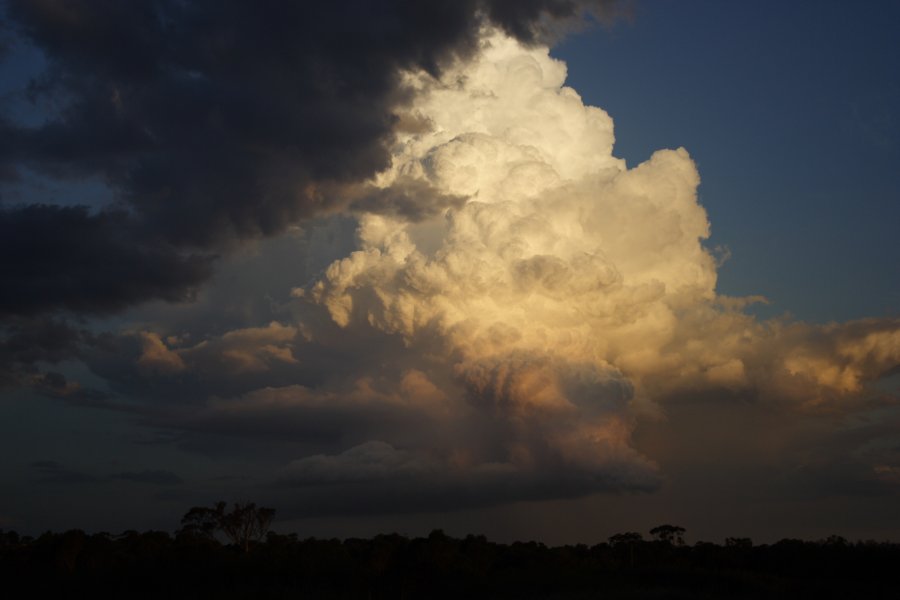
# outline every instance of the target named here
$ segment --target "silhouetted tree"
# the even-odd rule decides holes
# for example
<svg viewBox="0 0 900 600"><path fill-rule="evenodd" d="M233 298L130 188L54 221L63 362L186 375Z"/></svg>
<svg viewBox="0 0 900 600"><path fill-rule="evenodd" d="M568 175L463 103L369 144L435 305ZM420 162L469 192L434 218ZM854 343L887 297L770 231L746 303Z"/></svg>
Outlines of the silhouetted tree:
<svg viewBox="0 0 900 600"><path fill-rule="evenodd" d="M177 536L182 537L194 537L209 540L214 540L216 531L219 529L220 518L224 513L226 502L219 502L213 508L203 507L193 507L182 517L181 522L182 527L176 532Z"/></svg>
<svg viewBox="0 0 900 600"><path fill-rule="evenodd" d="M226 513L227 504L221 500L212 507L192 507L181 520L182 527L179 531L179 535L196 536L205 539L214 539L216 532L220 531L233 543L248 553L251 542L261 542L266 538L275 510L271 508L258 507L253 503L235 503L231 511Z"/></svg>
<svg viewBox="0 0 900 600"><path fill-rule="evenodd" d="M231 512L224 515L220 526L227 537L234 543L243 548L245 552L249 551L249 546L252 540L259 542L264 541L275 512L273 508L257 507L253 502L244 504L235 504Z"/></svg>
<svg viewBox="0 0 900 600"><path fill-rule="evenodd" d="M460 540L437 530L426 537L410 538L394 534L367 539L300 539L295 535L271 534L248 555L238 556L233 546L176 542L164 531L127 531L119 535L48 532L35 539L0 530L0 577L9 598L215 598L223 600L234 598L426 598L433 600L464 598L634 598L852 598L897 600L896 566L900 560L900 545L883 542L852 543L837 537L813 542L790 540L743 549L744 538L730 538L725 547L700 541L689 547L677 547L656 541L647 544L634 531L610 537L611 545L548 547L538 542L495 543L474 534ZM184 526L224 540L218 518L242 514L223 504L193 509ZM251 513L258 507L237 505ZM628 563L631 552L639 568Z"/></svg>
<svg viewBox="0 0 900 600"><path fill-rule="evenodd" d="M660 541L671 545L684 546L683 534L687 531L684 528L667 524L663 524L650 530L650 534L654 536Z"/></svg>

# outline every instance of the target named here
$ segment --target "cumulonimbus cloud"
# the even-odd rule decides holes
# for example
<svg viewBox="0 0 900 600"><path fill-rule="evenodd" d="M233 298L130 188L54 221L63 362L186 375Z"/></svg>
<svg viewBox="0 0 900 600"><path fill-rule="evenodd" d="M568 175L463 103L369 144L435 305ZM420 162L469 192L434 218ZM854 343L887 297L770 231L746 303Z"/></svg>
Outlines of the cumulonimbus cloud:
<svg viewBox="0 0 900 600"><path fill-rule="evenodd" d="M359 250L332 264L317 283L295 291L300 299L325 307L336 324L349 331L377 330L403 339L411 355L426 355L422 372L452 386L437 402L465 421L479 423L486 440L462 435L437 451L434 446L404 446L401 472L439 459L447 473L463 464L470 474L498 464L528 481L535 477L553 480L560 472L587 474L592 483L577 490L646 488L654 467L632 449L630 437L636 418L660 412L660 402L670 395L712 390L750 392L766 401L788 403L798 410L870 400L866 385L900 363L900 324L891 318L820 327L782 321L760 322L740 310L745 302L716 295L716 260L702 244L709 234L709 221L695 194L700 181L696 166L684 149L657 151L649 160L631 169L613 155L613 120L600 109L584 105L575 90L564 86L565 64L551 58L545 47L527 47L501 33L487 34L477 55L438 78L417 71L407 77L418 95L405 119L428 125L397 137L390 166L372 181L382 191L416 182L445 196L468 198L464 205L447 207L440 215L420 221L398 213L362 213L359 218ZM400 460L398 453L366 445L332 458L302 459L289 470L295 479L331 477L378 472L377 456ZM558 494L576 493L559 485ZM431 461L413 460L417 452Z"/></svg>
<svg viewBox="0 0 900 600"><path fill-rule="evenodd" d="M312 283L295 288L295 321L245 327L199 339L145 330L99 339L89 366L117 392L141 400L137 409L150 425L191 434L276 441L298 449L272 478L294 503L294 514L448 508L622 490L652 490L661 481L656 466L633 447L635 423L664 414L667 400L686 395L735 394L791 412L840 410L892 400L868 385L900 364L900 323L895 319L870 319L821 327L784 320L760 321L741 310L748 301L716 294L717 260L703 244L711 227L697 196L699 173L686 149L662 150L632 169L614 155L613 121L602 109L588 106L565 84L566 70L532 35L511 36L486 27L432 55L385 54L381 71L366 79L376 92L404 90L403 98L376 94L377 110L355 115L375 128L356 131L346 177L316 171L319 158L329 164L346 148L339 136L320 147L312 136L285 158L277 136L265 157L234 165L214 153L196 174L177 170L170 183L197 191L201 200L183 215L150 193L167 171L144 170L156 151L139 152L138 171L115 171L147 176L127 181L143 223L153 223L173 247L215 247L213 239L274 232L301 215L343 207L357 216L357 250L334 262ZM242 205L246 181L267 183L261 204ZM335 196L327 208L279 194L289 188L313 199ZM206 86L213 81L181 72L176 86ZM497 14L518 15L512 3L496 2ZM226 187L230 177L238 182L215 202L206 195ZM293 125L316 119L318 100ZM331 71L354 74L355 57ZM243 157L246 139L238 135L230 141ZM388 124L368 117L397 111ZM439 69L428 67L437 58L446 58ZM147 99L133 97L135 111Z"/></svg>
<svg viewBox="0 0 900 600"><path fill-rule="evenodd" d="M687 397L739 397L784 414L855 410L892 399L868 385L900 363L900 323L887 318L819 326L785 320L760 321L742 310L755 299L726 298L716 293L717 260L703 244L711 225L697 198L698 170L685 149L662 150L632 169L613 155L613 120L565 86L565 64L551 58L546 47L525 45L501 33L485 32L478 51L437 78L424 70L408 70L403 78L416 95L400 122L418 124L399 129L389 167L353 189L349 204L357 219L357 250L331 263L312 283L294 289L293 319L197 338L138 330L110 340L90 364L119 393L142 399L140 413L148 425L182 432L192 445L223 453L223 445L279 445L280 466L267 471L277 500L291 515L445 509L604 492L654 490L666 475L636 449L632 436L639 422L666 414L666 403Z"/></svg>

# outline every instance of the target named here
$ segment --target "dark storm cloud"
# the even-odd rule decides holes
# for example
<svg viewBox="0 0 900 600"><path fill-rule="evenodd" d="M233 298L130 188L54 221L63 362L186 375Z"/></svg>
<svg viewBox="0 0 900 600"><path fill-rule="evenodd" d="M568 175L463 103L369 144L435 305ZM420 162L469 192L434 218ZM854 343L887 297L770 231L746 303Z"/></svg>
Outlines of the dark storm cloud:
<svg viewBox="0 0 900 600"><path fill-rule="evenodd" d="M54 364L78 355L86 337L85 332L63 321L50 318L31 319L25 318L15 318L0 322L0 388L24 383L30 379L43 377L35 365L39 362ZM52 387L59 387L60 380L52 375L46 383Z"/></svg>
<svg viewBox="0 0 900 600"><path fill-rule="evenodd" d="M11 317L4 319L0 318L0 392L5 388L25 386L44 396L62 400L71 405L108 409L112 407L110 394L84 386L75 381L70 381L64 374L49 369L63 361L79 359L97 341L93 334L62 319L50 317Z"/></svg>
<svg viewBox="0 0 900 600"><path fill-rule="evenodd" d="M55 461L47 460L32 462L31 467L38 473L39 481L46 483L73 484L95 483L99 480L92 475L68 468Z"/></svg>
<svg viewBox="0 0 900 600"><path fill-rule="evenodd" d="M177 485L183 483L182 479L172 471L150 469L139 471L129 471L117 473L101 478L66 466L56 461L50 460L42 460L31 463L31 468L38 474L39 480L44 483L71 484L100 483L106 481L123 481L161 485Z"/></svg>
<svg viewBox="0 0 900 600"><path fill-rule="evenodd" d="M30 378L31 387L37 392L49 398L64 400L69 405L109 410L115 410L133 412L132 408L117 402L113 396L107 392L83 386L78 381L71 381L63 374L53 371L36 374Z"/></svg>
<svg viewBox="0 0 900 600"><path fill-rule="evenodd" d="M101 176L132 209L143 239L158 241L160 246L138 248L125 254L148 275L113 284L121 275L98 269L90 294L81 298L71 290L74 277L52 270L37 280L23 280L3 309L36 312L62 307L77 310L114 310L147 298L182 299L187 286L209 275L202 265L173 256L168 245L207 249L222 248L235 240L277 233L296 220L340 205L341 199L319 187L361 181L388 165L396 108L410 99L398 76L403 69L424 69L436 74L444 64L472 50L485 17L523 37L534 37L538 20L580 13L580 3L556 0L519 4L485 0L422 2L259 3L164 0L136 5L112 1L9 0L8 12L20 34L45 52L49 67L28 88L32 98L52 100L60 109L34 128L5 120L1 169L7 172L22 164L52 177ZM16 250L27 265L32 254L51 262L54 248L73 248L74 238L93 237L95 248L123 250L114 216L54 212L38 207L6 213L8 223L30 218L28 233L45 240L61 221L78 221L76 234L52 244L50 251L28 246ZM76 252L72 259L86 271L98 266ZM159 279L174 266L171 280ZM45 293L61 285L63 294Z"/></svg>
<svg viewBox="0 0 900 600"><path fill-rule="evenodd" d="M129 481L133 482L163 485L175 485L183 483L183 480L177 475L170 471L162 470L142 470L144 471L118 473L111 476L112 479Z"/></svg>
<svg viewBox="0 0 900 600"><path fill-rule="evenodd" d="M491 21L498 25L508 33L521 40L528 42L537 41L554 33L552 24L581 18L585 12L591 13L594 18L602 19L615 14L617 9L623 12L630 2L620 2L601 0L585 1L573 0L495 0L486 3L486 10Z"/></svg>
<svg viewBox="0 0 900 600"><path fill-rule="evenodd" d="M158 298L173 301L190 299L197 284L209 276L211 269L210 257L182 254L169 246L136 231L132 220L123 212L108 211L92 214L84 207L34 205L0 210L0 270L4 278L0 301L0 315L32 315L63 309L84 313L97 313L119 309L139 301Z"/></svg>

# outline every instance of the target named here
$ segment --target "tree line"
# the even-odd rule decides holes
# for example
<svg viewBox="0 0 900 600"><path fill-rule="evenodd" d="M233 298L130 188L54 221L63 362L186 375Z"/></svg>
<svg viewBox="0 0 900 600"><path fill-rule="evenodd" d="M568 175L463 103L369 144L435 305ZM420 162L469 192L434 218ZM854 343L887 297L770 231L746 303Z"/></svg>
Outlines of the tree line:
<svg viewBox="0 0 900 600"><path fill-rule="evenodd" d="M437 529L424 538L390 534L364 539L320 539L268 531L274 510L244 503L228 507L222 502L209 507L196 507L187 512L176 535L160 531L88 534L79 530L28 537L0 530L0 574L7 589L28 597L51 595L144 598L521 598L751 598L842 597L897 598L898 587L893 573L900 562L900 545L888 542L852 542L836 536L816 541L786 539L773 544L754 545L748 538L728 538L723 545L704 542L685 544L683 528L664 524L649 531L649 540L636 532L624 532L599 543L550 547L539 542L495 543L478 534L456 539Z"/></svg>

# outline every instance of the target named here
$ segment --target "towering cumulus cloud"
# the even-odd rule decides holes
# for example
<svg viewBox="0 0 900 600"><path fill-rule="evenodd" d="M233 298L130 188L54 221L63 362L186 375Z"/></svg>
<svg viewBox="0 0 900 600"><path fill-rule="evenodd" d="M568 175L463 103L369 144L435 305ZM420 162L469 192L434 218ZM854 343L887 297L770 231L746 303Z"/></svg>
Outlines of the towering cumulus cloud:
<svg viewBox="0 0 900 600"><path fill-rule="evenodd" d="M774 323L761 324L739 311L744 301L716 297L716 261L700 243L710 234L706 213L697 201L698 171L685 149L661 150L632 170L613 155L613 121L603 110L584 105L576 91L564 86L567 68L543 47L529 48L497 32L485 35L477 56L435 79L421 72L408 75L418 99L400 121L416 125L397 138L390 167L373 180L369 196L382 199L395 189L418 189L411 200L432 206L437 198L465 198L424 221L408 217L422 210L363 212L359 219L359 250L329 266L322 279L294 294L326 308L337 325L353 332L371 328L402 339L408 356L396 359L418 365L396 381L397 393L413 385L430 393L413 392L423 412L442 415L438 426L467 432L446 438L438 433L417 447L407 440L372 440L342 454L301 459L289 471L300 482L329 475L333 480L420 471L436 483L462 486L498 479L510 497L557 496L613 489L646 489L655 486L655 468L629 444L635 419L658 412L658 402L678 392L706 389L765 391L772 400L796 399L811 403L840 399L900 360L897 324L872 322L824 329Z"/></svg>
<svg viewBox="0 0 900 600"><path fill-rule="evenodd" d="M566 66L550 58L546 48L527 49L505 36L491 35L477 58L435 81L423 74L412 77L420 97L406 119L422 124L420 132L404 135L397 143L391 168L376 179L377 188L424 183L438 195L466 197L467 203L425 223L411 223L395 216L363 215L359 231L361 250L334 264L312 290L312 298L326 306L337 323L346 327L371 326L403 337L411 348L437 343L435 369L449 368L464 392L456 399L489 424L490 448L466 459L476 464L495 463L516 472L554 474L575 471L586 488L646 486L652 481L651 468L628 446L634 389L609 352L624 336L656 333L671 313L667 296L711 297L715 279L713 262L699 244L708 231L704 210L694 201L698 175L685 151L663 151L633 172L612 155L613 124L606 112L583 104L575 91L564 86Z"/></svg>

